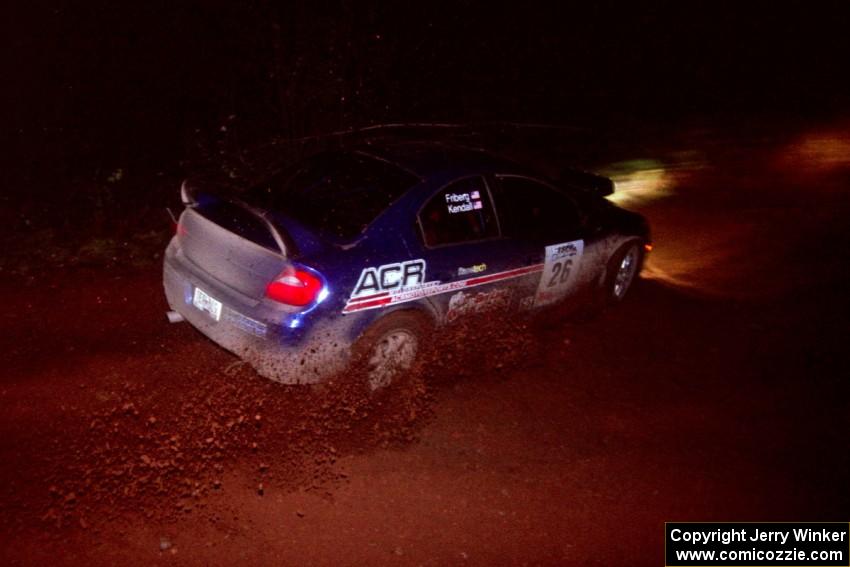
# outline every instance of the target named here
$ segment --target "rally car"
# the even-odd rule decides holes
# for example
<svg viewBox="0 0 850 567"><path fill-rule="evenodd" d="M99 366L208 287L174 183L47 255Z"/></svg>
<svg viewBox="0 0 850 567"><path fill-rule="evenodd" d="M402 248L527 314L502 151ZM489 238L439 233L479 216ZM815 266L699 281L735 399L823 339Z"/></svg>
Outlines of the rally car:
<svg viewBox="0 0 850 567"><path fill-rule="evenodd" d="M322 152L276 174L257 186L234 194L185 181L180 193L185 206L164 258L164 286L172 318L186 320L218 344L250 362L260 374L284 383L314 383L343 369L354 359L365 363L364 384L375 392L392 383L414 362L426 334L463 317L495 308L504 312L545 308L585 291L596 292L610 302L622 301L639 271L650 244L647 224L641 216L618 208L603 197L614 189L609 180L571 170L555 183L526 168L482 151L443 144L409 142L358 147Z"/></svg>

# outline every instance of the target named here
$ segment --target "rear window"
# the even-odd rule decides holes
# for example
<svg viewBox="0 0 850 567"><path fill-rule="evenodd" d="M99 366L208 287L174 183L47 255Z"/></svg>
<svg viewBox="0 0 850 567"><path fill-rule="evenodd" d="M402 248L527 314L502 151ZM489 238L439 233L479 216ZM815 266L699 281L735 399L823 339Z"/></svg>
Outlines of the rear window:
<svg viewBox="0 0 850 567"><path fill-rule="evenodd" d="M208 219L222 227L268 249L279 252L280 249L266 223L251 212L233 203L219 200L211 200L198 207L197 211Z"/></svg>
<svg viewBox="0 0 850 567"><path fill-rule="evenodd" d="M277 175L269 181L251 190L246 196L246 200L253 205L268 210L281 212L324 235L344 239L356 237L382 212L408 189L419 181L416 177L395 165L358 153L332 152L317 155Z"/></svg>

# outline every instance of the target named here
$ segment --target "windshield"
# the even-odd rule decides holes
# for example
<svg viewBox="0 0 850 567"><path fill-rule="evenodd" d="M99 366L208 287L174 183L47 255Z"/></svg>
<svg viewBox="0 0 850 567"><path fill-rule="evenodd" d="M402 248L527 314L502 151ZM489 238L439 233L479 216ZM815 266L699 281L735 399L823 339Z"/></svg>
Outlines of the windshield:
<svg viewBox="0 0 850 567"><path fill-rule="evenodd" d="M275 212L282 212L323 235L343 239L355 238L384 210L418 180L415 176L393 164L359 153L329 152L312 157L278 174L268 181L249 191L244 199L254 206Z"/></svg>

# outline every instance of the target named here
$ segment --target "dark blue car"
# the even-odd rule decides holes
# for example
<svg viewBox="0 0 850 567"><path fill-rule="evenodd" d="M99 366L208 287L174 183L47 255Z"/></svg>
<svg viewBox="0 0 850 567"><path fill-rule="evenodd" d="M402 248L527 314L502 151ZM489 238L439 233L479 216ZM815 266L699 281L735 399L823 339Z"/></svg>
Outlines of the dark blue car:
<svg viewBox="0 0 850 567"><path fill-rule="evenodd" d="M584 291L598 292L612 302L622 300L639 270L649 243L648 226L641 216L619 209L604 198L612 189L609 180L573 171L555 184L518 165L481 151L433 143L401 143L321 153L277 174L264 183L233 196L185 183L181 193L185 207L164 259L164 285L173 318L184 318L220 345L248 361L263 375L284 383L314 383L342 369L355 357L366 363L365 382L372 391L385 387L414 362L425 334L463 317L489 310L527 310L553 305Z"/></svg>

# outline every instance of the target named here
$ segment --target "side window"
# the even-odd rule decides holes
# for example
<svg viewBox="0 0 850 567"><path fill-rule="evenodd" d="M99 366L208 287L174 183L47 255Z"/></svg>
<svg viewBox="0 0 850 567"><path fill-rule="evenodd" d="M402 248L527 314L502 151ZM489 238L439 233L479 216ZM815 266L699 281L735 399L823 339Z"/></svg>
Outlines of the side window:
<svg viewBox="0 0 850 567"><path fill-rule="evenodd" d="M432 197L419 213L419 220L425 244L429 246L436 246L461 243L497 237L499 233L497 223L483 177L470 177L455 182L445 187Z"/></svg>
<svg viewBox="0 0 850 567"><path fill-rule="evenodd" d="M574 236L580 224L579 213L575 204L568 196L548 186L529 178L513 176L497 176L497 187L494 188L494 197L499 214L503 236L540 241L545 241Z"/></svg>

